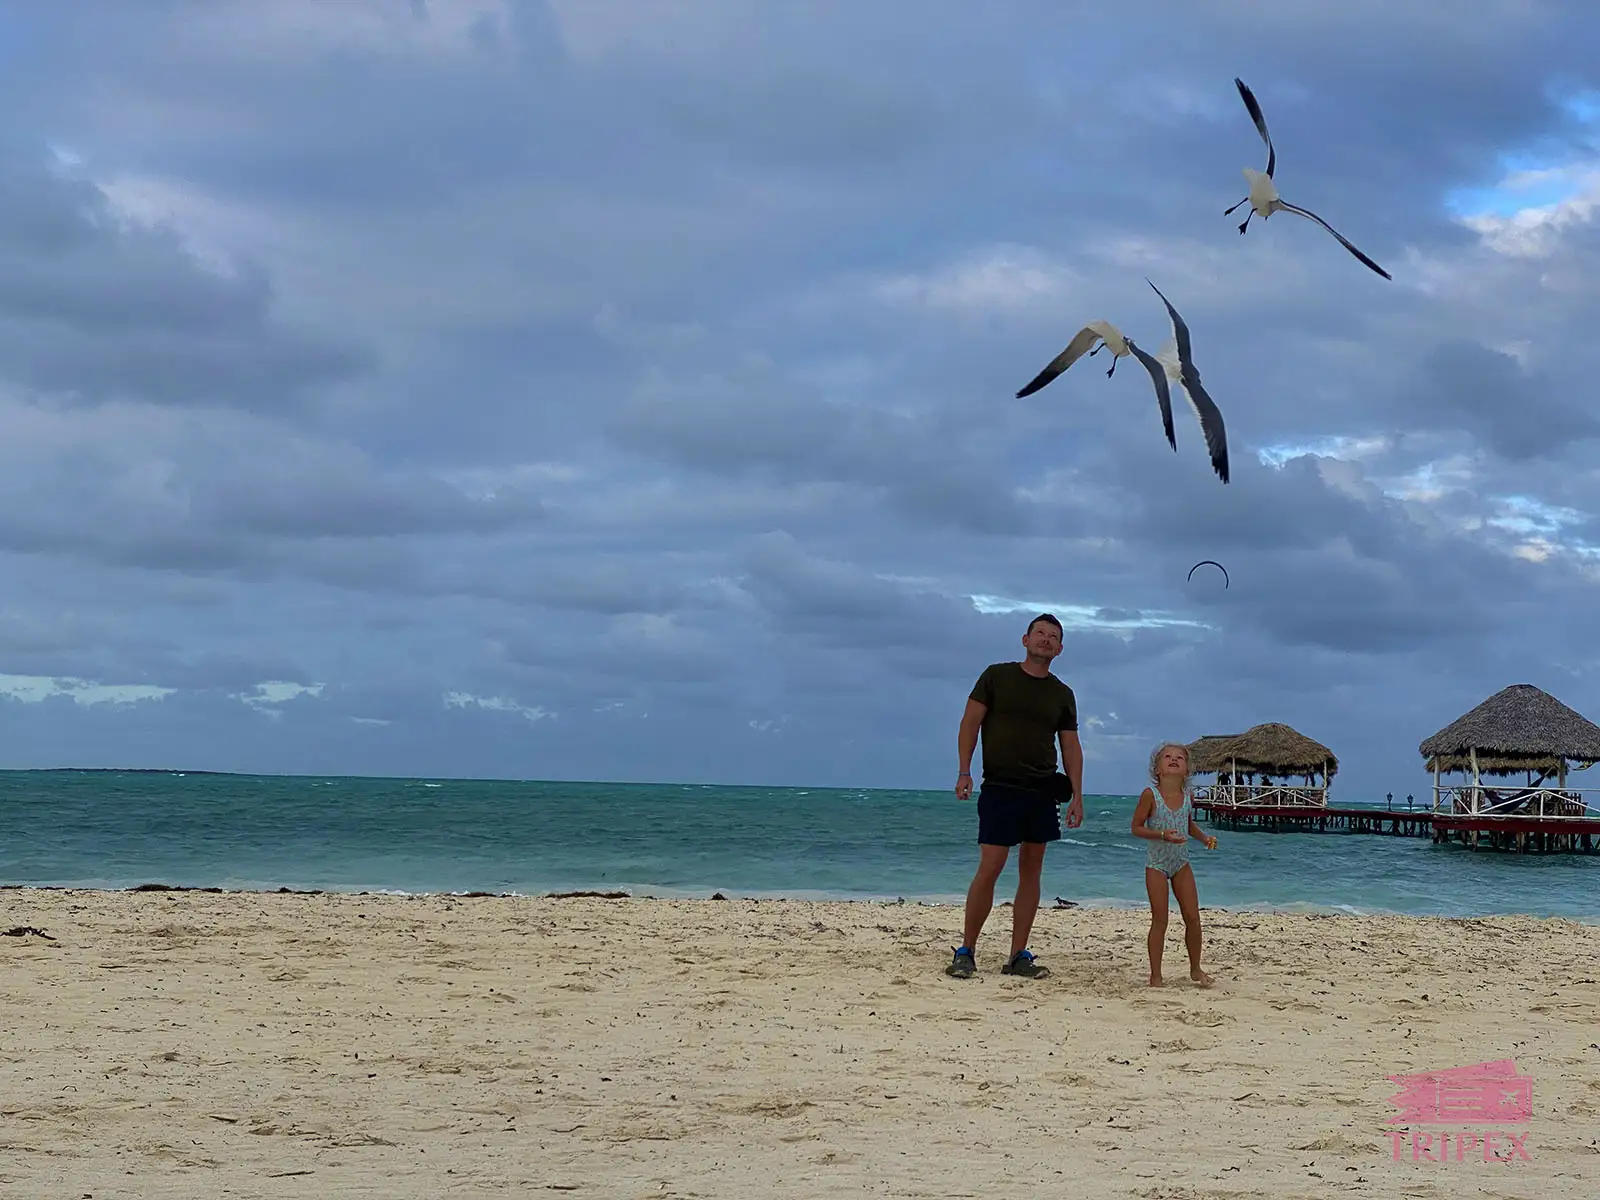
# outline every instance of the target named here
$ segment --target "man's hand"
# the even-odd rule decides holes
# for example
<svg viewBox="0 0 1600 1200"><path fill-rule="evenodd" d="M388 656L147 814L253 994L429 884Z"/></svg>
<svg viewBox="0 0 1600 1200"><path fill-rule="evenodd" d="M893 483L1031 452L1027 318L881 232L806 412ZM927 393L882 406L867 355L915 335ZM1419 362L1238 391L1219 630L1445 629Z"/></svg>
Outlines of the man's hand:
<svg viewBox="0 0 1600 1200"><path fill-rule="evenodd" d="M1068 828L1078 828L1082 823L1084 814L1081 797L1075 797L1067 806L1065 812L1065 821Z"/></svg>
<svg viewBox="0 0 1600 1200"><path fill-rule="evenodd" d="M955 788L957 798L964 801L970 799L972 791L972 779L970 774L964 772L959 775Z"/></svg>

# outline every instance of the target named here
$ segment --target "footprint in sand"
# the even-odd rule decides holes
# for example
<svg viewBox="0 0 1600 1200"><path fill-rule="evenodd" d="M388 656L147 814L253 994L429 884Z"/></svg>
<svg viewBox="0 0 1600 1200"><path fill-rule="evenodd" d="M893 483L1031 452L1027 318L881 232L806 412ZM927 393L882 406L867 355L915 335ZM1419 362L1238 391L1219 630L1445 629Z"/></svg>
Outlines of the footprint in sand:
<svg viewBox="0 0 1600 1200"><path fill-rule="evenodd" d="M1331 1151L1346 1155L1359 1154L1377 1154L1381 1148L1373 1143L1355 1141L1338 1132L1322 1136L1302 1145L1292 1147L1298 1151Z"/></svg>
<svg viewBox="0 0 1600 1200"><path fill-rule="evenodd" d="M813 1102L804 1100L794 1101L769 1100L725 1108L724 1111L744 1115L783 1118L793 1117L814 1106Z"/></svg>
<svg viewBox="0 0 1600 1200"><path fill-rule="evenodd" d="M1184 1010L1176 1014L1176 1019L1183 1023L1198 1027L1214 1027L1233 1022L1234 1018L1222 1013L1201 1009L1199 1010Z"/></svg>

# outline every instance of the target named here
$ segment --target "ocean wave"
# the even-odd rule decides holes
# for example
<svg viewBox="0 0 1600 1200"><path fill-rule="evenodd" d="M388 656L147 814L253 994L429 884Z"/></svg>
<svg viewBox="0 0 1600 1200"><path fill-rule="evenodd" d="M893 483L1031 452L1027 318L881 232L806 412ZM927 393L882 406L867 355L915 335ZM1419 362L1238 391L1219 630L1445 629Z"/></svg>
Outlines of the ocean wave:
<svg viewBox="0 0 1600 1200"><path fill-rule="evenodd" d="M1370 916L1409 916L1425 915L1376 906L1360 906L1343 903L1320 903L1308 901L1276 901L1255 900L1226 904L1204 904L1205 908L1231 912L1252 913L1267 913L1293 915Z"/></svg>

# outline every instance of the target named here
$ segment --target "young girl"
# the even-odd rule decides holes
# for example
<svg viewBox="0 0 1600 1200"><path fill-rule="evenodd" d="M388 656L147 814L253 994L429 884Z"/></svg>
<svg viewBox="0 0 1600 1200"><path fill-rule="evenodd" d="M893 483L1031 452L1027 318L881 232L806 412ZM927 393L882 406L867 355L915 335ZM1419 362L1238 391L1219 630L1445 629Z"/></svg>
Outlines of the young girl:
<svg viewBox="0 0 1600 1200"><path fill-rule="evenodd" d="M1196 887L1188 859L1187 838L1199 839L1208 849L1215 849L1217 839L1204 833L1192 819L1191 806L1189 749L1181 743L1164 743L1150 757L1149 774L1154 787L1143 790L1132 818L1132 834L1149 841L1145 878L1152 916L1147 942L1150 964L1150 987L1163 986L1161 964L1168 917L1168 884L1176 897L1184 920L1191 979L1204 988L1214 981L1200 967L1202 936Z"/></svg>

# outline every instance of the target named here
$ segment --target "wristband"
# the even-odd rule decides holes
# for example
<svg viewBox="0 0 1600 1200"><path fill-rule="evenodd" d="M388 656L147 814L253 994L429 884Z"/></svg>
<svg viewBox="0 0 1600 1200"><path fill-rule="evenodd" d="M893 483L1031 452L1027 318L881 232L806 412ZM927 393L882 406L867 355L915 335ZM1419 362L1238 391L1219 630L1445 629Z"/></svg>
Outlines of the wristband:
<svg viewBox="0 0 1600 1200"><path fill-rule="evenodd" d="M970 772L964 772L966 771L958 773L958 778L971 778Z"/></svg>

